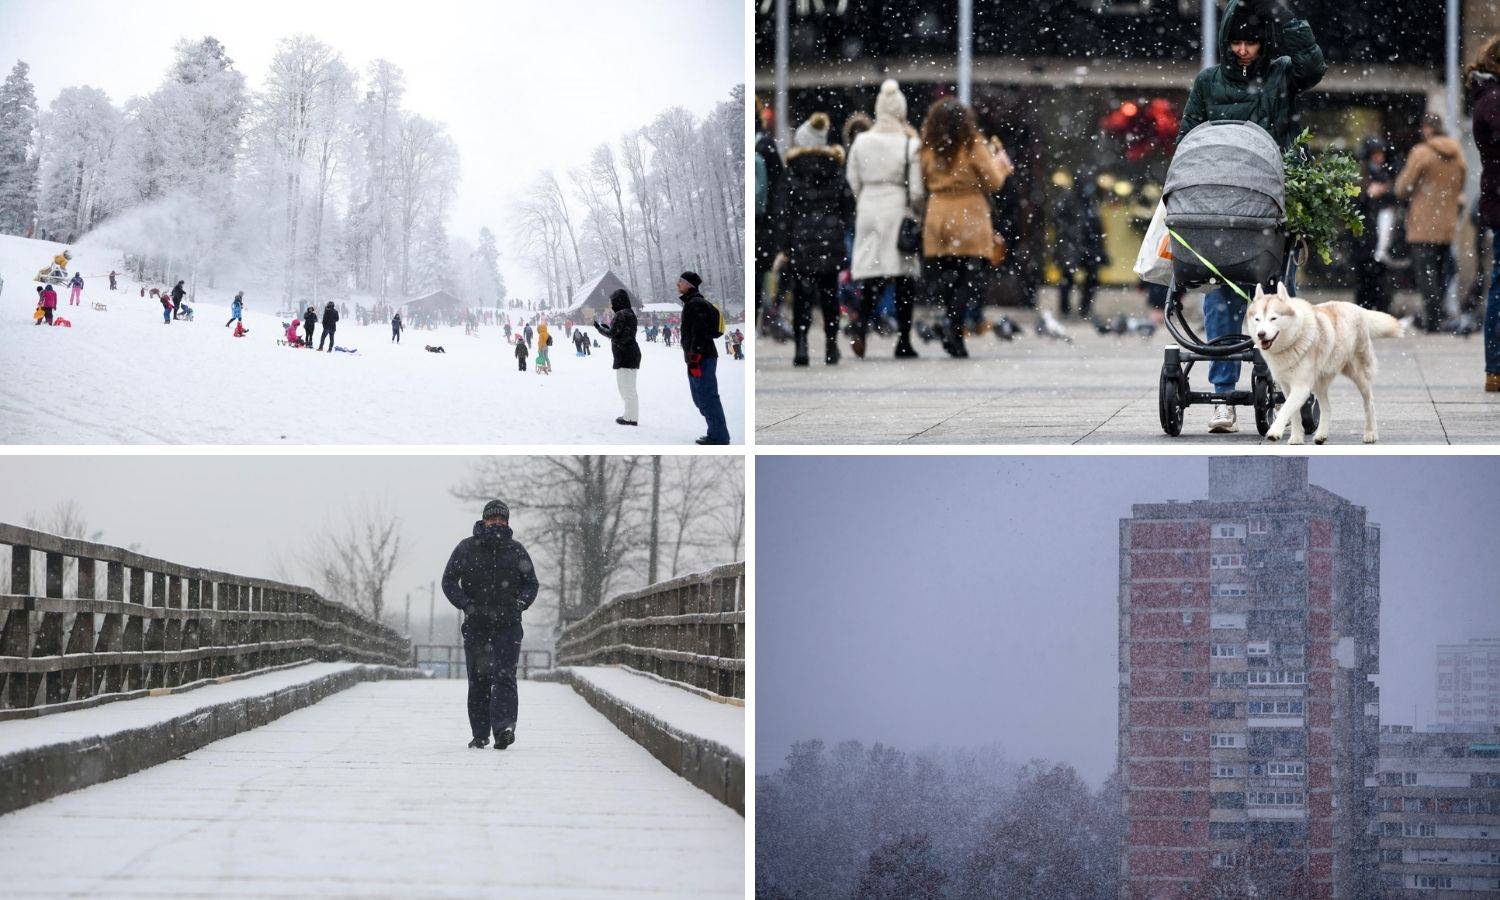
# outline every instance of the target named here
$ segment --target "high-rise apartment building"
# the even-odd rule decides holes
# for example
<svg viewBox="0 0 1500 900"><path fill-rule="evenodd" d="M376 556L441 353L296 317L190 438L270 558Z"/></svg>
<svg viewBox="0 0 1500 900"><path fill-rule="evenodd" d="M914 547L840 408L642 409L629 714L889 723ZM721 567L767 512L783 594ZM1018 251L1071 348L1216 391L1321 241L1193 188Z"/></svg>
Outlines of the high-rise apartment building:
<svg viewBox="0 0 1500 900"><path fill-rule="evenodd" d="M1306 458L1240 457L1210 460L1210 495L1198 501L1138 504L1120 525L1120 680L1119 750L1128 832L1121 862L1123 898L1168 898L1204 895L1215 881L1255 880L1268 895L1304 890L1316 897L1369 897L1378 892L1373 786L1378 752L1378 689L1379 529L1367 522L1364 509L1308 482Z"/></svg>
<svg viewBox="0 0 1500 900"><path fill-rule="evenodd" d="M1437 708L1435 725L1465 728L1477 726L1481 728L1500 725L1500 638L1471 639L1468 643L1440 645L1437 649Z"/></svg>

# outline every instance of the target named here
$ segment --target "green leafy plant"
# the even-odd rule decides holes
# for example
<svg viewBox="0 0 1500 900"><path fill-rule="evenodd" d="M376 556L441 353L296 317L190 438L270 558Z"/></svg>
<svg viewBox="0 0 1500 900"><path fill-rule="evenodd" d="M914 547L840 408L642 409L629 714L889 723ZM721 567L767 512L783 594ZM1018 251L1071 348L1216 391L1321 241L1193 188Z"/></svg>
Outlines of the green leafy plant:
<svg viewBox="0 0 1500 900"><path fill-rule="evenodd" d="M1364 232L1364 217L1356 205L1362 189L1360 166L1350 155L1335 151L1315 154L1308 149L1309 132L1305 129L1284 153L1286 215L1288 233L1295 239L1305 241L1311 251L1316 253L1324 264L1330 264L1332 244L1346 230L1357 237Z"/></svg>

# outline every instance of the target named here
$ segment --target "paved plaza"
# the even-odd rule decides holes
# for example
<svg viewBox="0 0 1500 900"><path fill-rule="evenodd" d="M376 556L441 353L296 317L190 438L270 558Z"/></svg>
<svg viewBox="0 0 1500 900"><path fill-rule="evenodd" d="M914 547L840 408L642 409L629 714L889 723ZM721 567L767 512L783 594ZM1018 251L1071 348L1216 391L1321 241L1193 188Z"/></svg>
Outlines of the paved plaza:
<svg viewBox="0 0 1500 900"><path fill-rule="evenodd" d="M894 360L892 338L874 338L864 361L854 357L843 340L843 360L830 368L821 361L821 322L814 322L814 363L806 369L793 368L791 343L757 342L755 430L758 444L1169 444L1190 441L1222 446L1261 443L1250 407L1239 407L1239 434L1208 435L1209 405L1188 408L1181 437L1169 438L1159 426L1157 388L1163 349L1172 339L1163 328L1151 336L1102 336L1075 320L1067 322L1071 343L1032 334L1035 313L1010 311L1029 330L1009 343L987 334L969 339L970 360L950 360L936 342L917 343L920 360ZM1500 394L1484 394L1481 337L1410 334L1376 343L1380 372L1375 389L1381 444L1500 443ZM1330 391L1333 417L1328 447L1360 446L1364 420L1360 398L1352 384L1341 377ZM1141 313L1134 292L1116 291L1101 299L1101 311ZM1200 363L1191 373L1194 390L1208 390L1206 365ZM1242 373L1240 387L1249 388L1248 365ZM1045 292L1046 303L1054 302L1055 291Z"/></svg>

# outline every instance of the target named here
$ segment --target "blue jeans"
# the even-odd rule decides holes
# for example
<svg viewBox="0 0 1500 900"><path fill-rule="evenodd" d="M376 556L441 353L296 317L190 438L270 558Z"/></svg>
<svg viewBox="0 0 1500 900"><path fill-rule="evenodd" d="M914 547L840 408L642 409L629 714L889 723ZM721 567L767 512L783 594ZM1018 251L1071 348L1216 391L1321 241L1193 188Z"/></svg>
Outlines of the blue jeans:
<svg viewBox="0 0 1500 900"><path fill-rule="evenodd" d="M710 443L728 444L730 439L725 416L718 390L716 377L717 357L705 357L700 364L702 375L695 377L689 375L689 383L691 395L696 407L706 420L708 428L707 437Z"/></svg>
<svg viewBox="0 0 1500 900"><path fill-rule="evenodd" d="M1485 354L1485 373L1500 375L1500 227L1492 230L1493 246L1492 251L1492 271L1483 324L1483 331Z"/></svg>
<svg viewBox="0 0 1500 900"><path fill-rule="evenodd" d="M1247 302L1225 285L1218 288L1206 295L1204 302L1205 336L1209 342L1223 335L1242 333L1247 309ZM1227 394L1234 391L1239 378L1241 363L1227 360L1217 360L1210 365L1209 379L1216 393ZM1290 265L1285 284L1289 293L1296 295L1297 264L1293 261Z"/></svg>
<svg viewBox="0 0 1500 900"><path fill-rule="evenodd" d="M465 654L469 683L467 708L473 735L477 738L488 737L492 731L496 733L506 728L515 728L518 716L518 703L516 673L524 633L522 625L498 628L483 626L466 618L463 629Z"/></svg>

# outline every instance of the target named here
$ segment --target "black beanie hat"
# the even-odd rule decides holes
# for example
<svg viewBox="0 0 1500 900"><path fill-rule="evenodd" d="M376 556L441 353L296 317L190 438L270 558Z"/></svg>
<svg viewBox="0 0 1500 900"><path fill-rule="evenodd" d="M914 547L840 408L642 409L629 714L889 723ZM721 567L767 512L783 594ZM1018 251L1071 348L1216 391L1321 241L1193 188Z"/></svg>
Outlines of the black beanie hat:
<svg viewBox="0 0 1500 900"><path fill-rule="evenodd" d="M701 277L697 273L690 271L685 271L679 276L681 280L685 281L692 285L695 289L701 287L702 281Z"/></svg>
<svg viewBox="0 0 1500 900"><path fill-rule="evenodd" d="M509 517L509 510L507 505L501 500L495 499L487 502L483 508L482 519L487 520L494 518L499 518L508 521Z"/></svg>
<svg viewBox="0 0 1500 900"><path fill-rule="evenodd" d="M615 310L621 310L629 307L630 304L628 292L623 289L616 289L611 293L610 298L611 308Z"/></svg>

